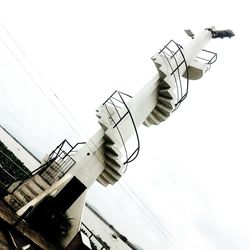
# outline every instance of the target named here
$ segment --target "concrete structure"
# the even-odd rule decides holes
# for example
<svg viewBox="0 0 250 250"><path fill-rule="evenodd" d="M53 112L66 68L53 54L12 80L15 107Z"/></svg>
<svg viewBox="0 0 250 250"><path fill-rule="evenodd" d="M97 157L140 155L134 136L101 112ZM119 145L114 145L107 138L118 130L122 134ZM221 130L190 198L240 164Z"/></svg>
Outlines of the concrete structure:
<svg viewBox="0 0 250 250"><path fill-rule="evenodd" d="M99 131L74 154L70 158L74 161L74 165L70 168L66 175L40 192L36 192L41 185L32 179L27 181L16 190L19 201L23 198L20 195L26 196L22 201L22 206L16 213L21 216L31 205L34 206L40 202L46 195L51 194L59 197L63 193L73 193L79 190L75 187L80 187L81 191L74 201L70 208L67 207L67 212L74 221L72 229L70 234L64 243L65 247L72 240L80 228L81 217L84 206L84 199L87 188L96 180L104 186L115 183L120 179L124 172L128 163L136 158L139 152L140 146L137 130L139 126L143 124L148 127L152 125L158 125L167 119L170 115L181 103L186 98L188 90L188 81L186 87L179 92L181 86L179 82L182 76L188 80L196 80L202 77L204 73L208 70L215 59L217 54L210 52L211 58L201 62L197 57L204 47L214 35L216 31L212 29L205 29L184 48L172 40L158 53L153 56L152 59L158 71L157 75L132 98L124 93L117 91L112 95L98 108L97 113L98 121L101 127ZM125 161L122 160L122 155L121 150L126 147L126 142L135 134L138 144L135 150L131 155L127 155ZM56 170L53 174L51 165L49 173L53 176L57 176ZM67 163L70 159L62 160L61 164ZM29 191L31 189L31 193L35 193L37 197L32 197ZM70 197L65 197L65 202ZM130 98L128 102L124 100ZM46 181L46 177L42 178Z"/></svg>
<svg viewBox="0 0 250 250"><path fill-rule="evenodd" d="M102 128L73 156L76 161L75 166L69 171L88 187L97 179L103 185L114 184L121 177L125 167L120 159L121 155L120 150L123 144L120 137L120 133L125 143L135 132L135 128L130 124L133 122L137 128L142 124L148 126L157 125L166 120L174 109L175 105L178 101L175 92L175 79L186 73L187 67L195 61L197 56L212 37L212 33L205 29L201 34L191 41L187 47L183 49L177 47L178 52L175 57L171 58L166 63L166 58L161 54L158 53L152 58L159 73L131 99L127 104L129 110L131 115L123 116L128 112L125 106L120 112L120 116L124 117L120 123L112 104L110 111L103 104L98 110L98 114L99 122ZM82 213L83 206L79 202L78 207L78 213ZM203 71L204 65L201 64L202 68L197 68L197 72ZM119 131L114 127L119 121ZM173 73L176 68L178 69Z"/></svg>

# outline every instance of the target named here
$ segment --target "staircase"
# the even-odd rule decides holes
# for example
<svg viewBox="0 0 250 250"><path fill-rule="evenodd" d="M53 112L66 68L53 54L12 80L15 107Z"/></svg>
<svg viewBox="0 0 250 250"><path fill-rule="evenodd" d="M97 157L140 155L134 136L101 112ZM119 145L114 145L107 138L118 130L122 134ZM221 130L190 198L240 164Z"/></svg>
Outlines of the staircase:
<svg viewBox="0 0 250 250"><path fill-rule="evenodd" d="M49 167L41 174L36 174L30 178L23 182L23 181L14 182L7 190L9 194L3 198L16 212L18 210L35 198L41 193L49 188L52 184L49 183L48 179L46 179L46 176L57 179L60 175L60 170L55 168L52 163L51 167Z"/></svg>
<svg viewBox="0 0 250 250"><path fill-rule="evenodd" d="M97 181L101 184L106 187L110 184L115 184L121 177L125 168L124 164L121 161L122 154L121 153L118 147L120 143L118 140L113 128L115 122L111 119L115 119L114 114L115 116L115 110L114 108L110 106L108 108L108 112L104 105L102 105L97 111L97 116L99 119L99 123L105 132L105 137L104 135L105 140L104 145L105 167L104 171L101 174L98 178Z"/></svg>
<svg viewBox="0 0 250 250"><path fill-rule="evenodd" d="M175 106L176 96L175 98L174 90L175 86L174 81L170 81L168 75L169 77L171 74L171 68L167 65L166 60L161 54L157 54L152 57L152 59L158 71L159 75L159 77L161 81L158 88L158 95L157 99L158 103L150 114L146 119L143 124L148 127L152 125L158 125L169 117ZM168 77L168 81L167 82L167 77Z"/></svg>
<svg viewBox="0 0 250 250"><path fill-rule="evenodd" d="M7 190L9 194L3 198L16 212L18 210L35 198L44 191L51 187L55 183L63 177L75 163L75 162L71 156L74 154L76 147L85 143L77 143L73 148L67 140L64 140L47 158L44 163L38 169L33 172L33 176L25 180L15 182L11 184Z"/></svg>

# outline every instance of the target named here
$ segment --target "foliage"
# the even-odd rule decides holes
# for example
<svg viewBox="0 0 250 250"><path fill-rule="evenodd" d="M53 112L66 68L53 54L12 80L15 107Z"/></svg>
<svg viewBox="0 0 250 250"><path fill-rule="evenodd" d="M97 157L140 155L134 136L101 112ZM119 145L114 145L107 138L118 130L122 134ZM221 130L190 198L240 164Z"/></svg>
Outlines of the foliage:
<svg viewBox="0 0 250 250"><path fill-rule="evenodd" d="M11 175L17 180L27 179L26 178L31 175L31 173L28 168L26 168L24 164L0 141L0 166L1 164L0 171L0 183L2 183L5 185L11 184L15 180L4 171L6 171Z"/></svg>

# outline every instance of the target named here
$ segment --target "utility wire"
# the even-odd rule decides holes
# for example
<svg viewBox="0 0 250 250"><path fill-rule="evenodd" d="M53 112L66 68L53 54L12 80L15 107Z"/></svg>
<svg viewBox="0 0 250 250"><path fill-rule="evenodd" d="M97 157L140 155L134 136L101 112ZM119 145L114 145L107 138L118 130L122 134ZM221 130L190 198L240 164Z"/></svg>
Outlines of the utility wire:
<svg viewBox="0 0 250 250"><path fill-rule="evenodd" d="M82 127L73 115L68 109L66 106L59 98L52 89L38 70L21 48L18 44L14 38L7 29L2 23L0 23L3 28L16 46L38 75L52 93L53 95L58 101L70 116L80 128L85 135L89 138L90 138L89 142L99 151L98 147L97 146L87 134L83 129ZM22 63L15 54L5 42L1 37L0 39L4 45L15 59L21 67L30 78L32 81L38 88L49 102L62 117L69 126L81 140L83 138L82 137L79 133L68 120L64 115L53 102L51 99L41 87L37 82L34 77L33 77ZM92 154L97 158L99 162L103 164L96 154ZM84 144L89 148L89 150L93 153L92 149L90 148L88 144Z"/></svg>
<svg viewBox="0 0 250 250"><path fill-rule="evenodd" d="M49 102L56 110L62 117L65 121L77 135L81 138L81 136L70 123L66 118L63 113L59 110L53 102L48 96L45 92L37 82L35 79L29 72L18 58L10 48L1 37L0 39L4 45L15 59L21 67L30 78L32 81L39 89L42 93L48 100Z"/></svg>
<svg viewBox="0 0 250 250"><path fill-rule="evenodd" d="M70 116L74 121L81 129L84 134L88 136L85 131L84 132L81 126L77 120L69 110L67 107L58 96L50 86L37 68L32 62L23 50L19 45L15 39L4 25L0 22L0 24L7 34L11 39L16 46L24 57L32 67L42 81L51 92L53 95L57 100L63 107ZM81 135L79 135L79 133L75 131L74 127L73 129L81 139ZM46 94L45 95L47 99L50 99ZM41 89L39 85L39 89ZM63 117L63 118L67 119L64 117ZM33 78L32 79L33 81Z"/></svg>
<svg viewBox="0 0 250 250"><path fill-rule="evenodd" d="M170 237L172 238L176 245L180 245L179 244L175 238L162 224L159 220L153 213L151 209L149 209L149 208L142 199L132 188L127 182L126 183L124 179L121 181L127 186L130 191L131 192L132 192L135 197L136 195L136 197L148 212L151 216L163 229L164 230L166 231L169 236Z"/></svg>
<svg viewBox="0 0 250 250"><path fill-rule="evenodd" d="M145 204L142 200L132 189L128 184L126 184L129 188L130 192L132 192L144 207L145 209L138 205L138 203L134 197L119 183L122 188L130 198L143 213L159 231L163 235L166 240L170 242L174 245L176 249L180 249L178 245L180 245L178 243L172 235L164 228L164 230L162 229L163 227L159 221L155 217L150 210ZM4 45L15 59L21 67L39 89L46 98L55 109L62 117L65 121L70 127L79 137L80 138L82 137L78 132L71 124L68 120L64 115L53 102L51 99L41 87L15 54L5 42L1 37L0 39ZM74 121L81 129L86 134L82 127L81 126L76 119L68 109L66 106L59 98L52 89L47 83L44 78L24 52L20 46L18 44L14 38L7 29L2 23L0 23L3 28L8 35L22 54L32 67L40 78L46 85L51 92L53 93L53 95L63 107L70 116ZM98 151L97 145L93 142L92 142L95 146ZM101 162L102 163L98 157L96 156L97 160ZM145 210L146 208L147 212L146 214ZM151 219L154 218L154 220Z"/></svg>
<svg viewBox="0 0 250 250"><path fill-rule="evenodd" d="M131 195L121 183L118 183L120 186L128 196L133 202L142 212L155 227L162 235L167 241L167 242L171 242L172 246L173 244L175 248L179 250L181 249L179 244L172 234L165 228L159 222L155 217L150 210L138 195L130 188L130 191L132 191L134 195L134 196ZM137 201L139 200L142 205L143 203L144 208L139 205ZM137 200L133 197L136 196ZM125 183L124 180L123 182ZM146 208L146 212L145 210Z"/></svg>

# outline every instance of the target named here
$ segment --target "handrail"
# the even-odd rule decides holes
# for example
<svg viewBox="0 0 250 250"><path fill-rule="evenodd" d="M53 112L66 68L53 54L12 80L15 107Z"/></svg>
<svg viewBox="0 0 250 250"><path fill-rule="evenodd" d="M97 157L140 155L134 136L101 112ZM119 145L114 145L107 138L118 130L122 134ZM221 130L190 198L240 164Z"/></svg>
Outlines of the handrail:
<svg viewBox="0 0 250 250"><path fill-rule="evenodd" d="M124 103L125 106L129 114L134 127L137 140L138 146L137 148L131 156L136 152L137 152L136 156L133 159L133 160L132 160L126 159L128 160L124 163L129 163L133 161L138 155L140 150L140 142L138 133L134 120L129 108L128 107L126 103L121 95L121 92L118 92L119 95Z"/></svg>
<svg viewBox="0 0 250 250"><path fill-rule="evenodd" d="M104 242L101 242L91 230L82 222L81 221L81 226L80 230L84 233L84 229L81 227L83 227L92 235L90 236L87 235L88 238L91 239L91 237L94 237L96 241L97 240L101 245L103 247L99 250L105 249L108 250L110 249L106 247L103 243Z"/></svg>
<svg viewBox="0 0 250 250"><path fill-rule="evenodd" d="M33 171L31 172L31 176L27 177L29 178L24 179L18 184L16 188L13 189L11 193L12 193L18 188L26 181L31 177L37 174L41 175L55 162L60 166L62 166L62 168L58 171L63 175L65 175L76 162L70 155L77 146L80 145L87 143L85 142L80 142L76 143L73 147L66 139L61 143L53 150L49 156L48 161L47 161L43 164ZM59 158L63 160L66 158L67 157L71 158L70 159L70 163L69 161L66 165L60 165L60 163L57 163L56 160ZM63 150L62 149L65 144L67 144L70 148L71 149L67 152L66 152ZM54 180L49 180L49 182L53 181ZM59 173L57 176L58 177Z"/></svg>
<svg viewBox="0 0 250 250"><path fill-rule="evenodd" d="M25 175L29 177L30 176L29 173L28 173L23 169L7 155L1 150L0 151L7 159L8 157L8 160L12 162L14 165L18 167L18 169L20 169Z"/></svg>
<svg viewBox="0 0 250 250"><path fill-rule="evenodd" d="M163 56L167 61L172 71L169 75L173 75L175 82L177 93L177 101L175 104L175 108L172 112L176 111L177 109L180 105L182 101L184 101L188 94L189 85L188 66L184 55L182 51L183 47L179 44L174 41L175 40L171 40L160 50L159 54L163 55ZM182 85L181 78L181 77L179 69L182 64L185 64L186 72L187 76L186 87L186 91L184 95L183 93ZM176 56L179 51L183 59L179 64L177 61ZM169 47L171 44L172 42L177 48L178 49L174 51L169 48ZM170 62L171 58L172 59L175 61L176 67L174 70ZM179 85L175 74L177 70L179 81ZM167 50L169 51L171 55L170 55L164 51ZM180 98L179 94L179 89L180 87L181 96Z"/></svg>
<svg viewBox="0 0 250 250"><path fill-rule="evenodd" d="M217 53L207 50L203 49L202 51L207 53L208 54L212 54L213 55L210 60L202 57L197 56L196 58L203 60L207 62L207 64L212 64L216 62L217 60Z"/></svg>
<svg viewBox="0 0 250 250"><path fill-rule="evenodd" d="M126 166L124 172L128 169L127 168L128 163L132 162L138 155L140 150L140 144L139 137L135 123L132 115L123 97L125 96L131 98L133 97L123 92L115 90L103 104L107 112L113 123L114 123L113 128L116 128L121 139L122 144L125 152L126 161L123 164ZM118 125L120 124L120 122L128 115L129 115L133 126L135 131L137 142L137 147L131 155L129 157L127 150L126 145ZM113 106L119 118L119 121L115 121L110 112L107 104L109 104ZM122 103L126 110L125 114L121 115L114 102L114 100L120 103Z"/></svg>

